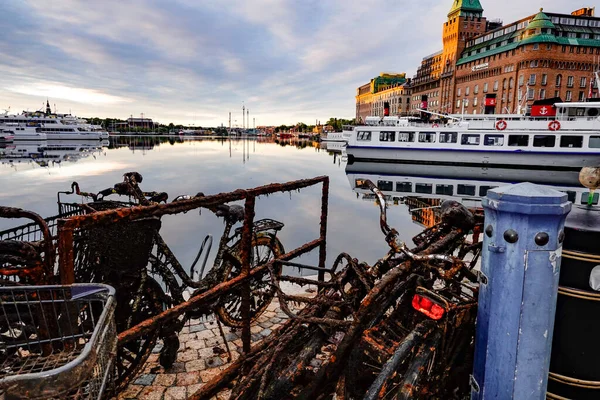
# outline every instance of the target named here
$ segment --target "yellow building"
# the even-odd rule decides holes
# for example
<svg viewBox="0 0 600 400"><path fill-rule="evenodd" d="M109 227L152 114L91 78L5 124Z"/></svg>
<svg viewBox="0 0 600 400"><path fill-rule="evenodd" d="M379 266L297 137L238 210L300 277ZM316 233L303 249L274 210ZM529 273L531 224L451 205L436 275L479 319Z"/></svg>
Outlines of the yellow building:
<svg viewBox="0 0 600 400"><path fill-rule="evenodd" d="M383 116L385 107L387 105L392 116L399 115L405 115L409 112L410 92L410 80L406 80L406 73L395 74L391 73L381 73L380 75L370 80L370 82L361 86L357 89L356 100L356 120L359 122L364 121L367 116Z"/></svg>

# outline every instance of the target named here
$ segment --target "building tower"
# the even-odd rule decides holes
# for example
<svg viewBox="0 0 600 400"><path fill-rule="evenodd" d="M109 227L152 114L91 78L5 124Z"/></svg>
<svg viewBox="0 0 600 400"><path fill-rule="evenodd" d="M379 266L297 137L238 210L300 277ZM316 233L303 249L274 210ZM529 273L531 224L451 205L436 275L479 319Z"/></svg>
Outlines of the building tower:
<svg viewBox="0 0 600 400"><path fill-rule="evenodd" d="M443 46L442 57L443 67L441 75L441 110L448 113L457 112L461 109L455 102L455 79L454 81L456 63L466 46L467 41L474 37L486 32L487 24L486 18L482 16L483 10L479 0L452 0L453 4L448 14L448 20L444 23L443 30Z"/></svg>

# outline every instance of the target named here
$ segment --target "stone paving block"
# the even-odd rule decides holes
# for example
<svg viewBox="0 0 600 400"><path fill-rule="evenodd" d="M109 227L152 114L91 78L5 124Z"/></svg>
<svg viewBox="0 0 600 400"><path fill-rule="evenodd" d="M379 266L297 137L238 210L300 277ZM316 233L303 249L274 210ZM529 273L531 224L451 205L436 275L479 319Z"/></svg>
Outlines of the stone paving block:
<svg viewBox="0 0 600 400"><path fill-rule="evenodd" d="M220 393L216 395L217 400L228 400L230 397L232 392L231 390L227 390Z"/></svg>
<svg viewBox="0 0 600 400"><path fill-rule="evenodd" d="M190 372L178 373L177 376L176 385L179 386L188 386L194 384L196 384L200 382L200 375L198 371L194 371Z"/></svg>
<svg viewBox="0 0 600 400"><path fill-rule="evenodd" d="M259 335L261 334L256 333L251 335L251 341L254 342L260 341L262 338L263 337Z"/></svg>
<svg viewBox="0 0 600 400"><path fill-rule="evenodd" d="M164 400L185 400L187 397L187 391L185 387L171 387L166 389L164 396Z"/></svg>
<svg viewBox="0 0 600 400"><path fill-rule="evenodd" d="M227 333L225 336L226 340L229 341L233 341L240 338L240 336L238 334L234 333Z"/></svg>
<svg viewBox="0 0 600 400"><path fill-rule="evenodd" d="M147 386L139 393L138 398L138 399L143 400L161 400L164 392L166 388L162 386Z"/></svg>
<svg viewBox="0 0 600 400"><path fill-rule="evenodd" d="M204 324L197 324L199 325L194 325L189 327L189 331L190 333L194 333L202 331L206 329Z"/></svg>
<svg viewBox="0 0 600 400"><path fill-rule="evenodd" d="M196 338L199 339L207 339L215 337L215 334L210 330L204 330L196 333Z"/></svg>
<svg viewBox="0 0 600 400"><path fill-rule="evenodd" d="M175 362L169 369L165 370L165 372L170 373L176 373L185 372L185 364L181 362Z"/></svg>
<svg viewBox="0 0 600 400"><path fill-rule="evenodd" d="M176 374L158 374L154 382L154 385L170 387L174 384L177 376Z"/></svg>
<svg viewBox="0 0 600 400"><path fill-rule="evenodd" d="M180 342L186 342L195 337L195 335L187 334L179 334L178 337Z"/></svg>
<svg viewBox="0 0 600 400"><path fill-rule="evenodd" d="M259 316L256 321L259 323L263 322L268 321L269 317L266 314L262 314L264 315Z"/></svg>
<svg viewBox="0 0 600 400"><path fill-rule="evenodd" d="M207 382L211 380L213 378L221 373L221 370L217 369L209 369L211 370L200 371L200 375L202 382L206 383Z"/></svg>
<svg viewBox="0 0 600 400"><path fill-rule="evenodd" d="M224 364L223 360L220 357L216 356L218 357L213 357L205 360L207 368L212 368L220 366Z"/></svg>
<svg viewBox="0 0 600 400"><path fill-rule="evenodd" d="M152 385L153 382L156 377L156 374L143 374L138 377L133 383L137 385L148 386Z"/></svg>
<svg viewBox="0 0 600 400"><path fill-rule="evenodd" d="M182 362L186 362L198 359L198 351L195 349L188 349L182 352L178 352L177 357L177 361Z"/></svg>
<svg viewBox="0 0 600 400"><path fill-rule="evenodd" d="M144 387L139 385L133 384L129 384L127 388L118 394L118 399L136 399L141 390L145 388Z"/></svg>
<svg viewBox="0 0 600 400"><path fill-rule="evenodd" d="M263 328L257 325L255 325L251 327L251 333L260 333L263 329Z"/></svg>
<svg viewBox="0 0 600 400"><path fill-rule="evenodd" d="M180 332L181 333L185 334L188 333L189 333L190 329L188 326L184 326Z"/></svg>
<svg viewBox="0 0 600 400"><path fill-rule="evenodd" d="M265 337L269 336L272 332L271 329L264 329L264 330L260 332L260 335L264 337Z"/></svg>
<svg viewBox="0 0 600 400"><path fill-rule="evenodd" d="M191 361L190 361L185 364L186 371L188 372L201 371L205 369L206 369L206 364L204 359L199 359Z"/></svg>
<svg viewBox="0 0 600 400"><path fill-rule="evenodd" d="M205 345L208 347L213 347L218 346L223 344L223 338L219 336L213 338L205 339Z"/></svg>
<svg viewBox="0 0 600 400"><path fill-rule="evenodd" d="M199 383L197 384L191 385L187 387L187 396L190 397L196 393L204 384L203 383Z"/></svg>
<svg viewBox="0 0 600 400"><path fill-rule="evenodd" d="M277 317L274 317L270 319L270 322L274 324L278 324L282 322L282 319Z"/></svg>
<svg viewBox="0 0 600 400"><path fill-rule="evenodd" d="M273 323L268 320L267 321L261 322L260 321L258 325L262 327L263 328L269 328L273 326Z"/></svg>
<svg viewBox="0 0 600 400"><path fill-rule="evenodd" d="M186 348L189 349L199 350L200 349L205 349L206 347L204 340L191 340L193 341L188 341L186 344Z"/></svg>
<svg viewBox="0 0 600 400"><path fill-rule="evenodd" d="M213 348L214 347L206 347L206 348L198 350L199 358L203 358L204 359L213 357L215 354Z"/></svg>

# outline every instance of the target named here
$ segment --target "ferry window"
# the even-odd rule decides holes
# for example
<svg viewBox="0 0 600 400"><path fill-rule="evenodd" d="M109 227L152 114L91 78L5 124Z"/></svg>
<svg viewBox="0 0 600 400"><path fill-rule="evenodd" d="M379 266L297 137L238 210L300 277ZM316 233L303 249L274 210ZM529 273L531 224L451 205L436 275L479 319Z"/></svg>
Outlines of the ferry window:
<svg viewBox="0 0 600 400"><path fill-rule="evenodd" d="M589 147L592 148L600 148L600 136L590 136L589 143Z"/></svg>
<svg viewBox="0 0 600 400"><path fill-rule="evenodd" d="M377 186L380 190L385 191L393 191L393 189L394 183L391 181L378 181L377 184Z"/></svg>
<svg viewBox="0 0 600 400"><path fill-rule="evenodd" d="M432 194L432 185L430 184L417 183L415 186L415 191L416 193L427 194Z"/></svg>
<svg viewBox="0 0 600 400"><path fill-rule="evenodd" d="M479 145L480 143L480 135L478 134L462 134L461 137L461 144L464 145Z"/></svg>
<svg viewBox="0 0 600 400"><path fill-rule="evenodd" d="M380 131L380 141L385 142L394 142L395 140L395 132L386 131L382 131L381 133Z"/></svg>
<svg viewBox="0 0 600 400"><path fill-rule="evenodd" d="M451 185L445 185L440 184L436 185L436 194L439 195L445 195L452 196L453 194L453 186Z"/></svg>
<svg viewBox="0 0 600 400"><path fill-rule="evenodd" d="M589 192L583 192L581 196L581 204L588 204ZM597 205L599 201L600 193L596 192L593 195L592 205Z"/></svg>
<svg viewBox="0 0 600 400"><path fill-rule="evenodd" d="M399 192L408 193L412 192L412 183L410 182L396 182L396 192Z"/></svg>
<svg viewBox="0 0 600 400"><path fill-rule="evenodd" d="M581 148L583 144L583 136L570 136L566 135L568 136L562 136L560 140L560 147L577 148Z"/></svg>
<svg viewBox="0 0 600 400"><path fill-rule="evenodd" d="M511 146L520 146L524 147L528 146L529 135L509 135L508 145Z"/></svg>
<svg viewBox="0 0 600 400"><path fill-rule="evenodd" d="M482 197L486 196L488 191L489 190L497 187L495 186L480 186L479 192L479 196Z"/></svg>
<svg viewBox="0 0 600 400"><path fill-rule="evenodd" d="M370 141L371 139L371 132L370 132L361 131L357 132L357 141Z"/></svg>
<svg viewBox="0 0 600 400"><path fill-rule="evenodd" d="M472 185L458 184L457 187L457 194L460 195L466 195L475 196L476 186Z"/></svg>
<svg viewBox="0 0 600 400"><path fill-rule="evenodd" d="M414 132L398 132L398 141L401 142L414 142Z"/></svg>
<svg viewBox="0 0 600 400"><path fill-rule="evenodd" d="M555 146L556 138L554 135L534 135L533 146L536 147L553 147Z"/></svg>
<svg viewBox="0 0 600 400"><path fill-rule="evenodd" d="M503 146L504 144L504 136L495 134L496 135L485 135L484 138L484 145L487 146Z"/></svg>
<svg viewBox="0 0 600 400"><path fill-rule="evenodd" d="M576 192L572 191L567 191L562 193L568 194L567 195L568 197L568 201L575 203L576 201Z"/></svg>
<svg viewBox="0 0 600 400"><path fill-rule="evenodd" d="M457 133L455 132L452 132L448 133L440 133L439 143L457 143Z"/></svg>
<svg viewBox="0 0 600 400"><path fill-rule="evenodd" d="M434 132L420 132L419 135L419 142L430 143L435 143L436 139L436 133Z"/></svg>

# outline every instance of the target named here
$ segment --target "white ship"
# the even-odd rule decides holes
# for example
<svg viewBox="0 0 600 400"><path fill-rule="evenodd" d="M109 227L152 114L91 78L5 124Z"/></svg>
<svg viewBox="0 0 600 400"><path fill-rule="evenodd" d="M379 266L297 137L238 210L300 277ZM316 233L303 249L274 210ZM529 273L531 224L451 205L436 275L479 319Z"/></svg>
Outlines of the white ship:
<svg viewBox="0 0 600 400"><path fill-rule="evenodd" d="M446 124L414 122L405 118L391 117L366 117L366 124L355 128L348 142L347 151L350 163L354 160L377 160L444 165L499 166L535 166L544 169L580 168L587 165L600 165L600 102L580 102L566 103L561 102L538 107L530 116L515 114L492 114L439 116L450 120Z"/></svg>
<svg viewBox="0 0 600 400"><path fill-rule="evenodd" d="M48 102L47 101L46 112L26 112L16 115L9 115L7 112L0 116L0 129L2 132L9 131L13 133L15 140L92 140L107 139L109 136L108 132L98 125L89 124L86 120L67 114L62 114L52 113Z"/></svg>
<svg viewBox="0 0 600 400"><path fill-rule="evenodd" d="M355 127L353 126L343 126L342 132L331 132L327 133L326 137L322 138L322 141L329 142L339 142L344 144L348 142L352 135L353 131Z"/></svg>
<svg viewBox="0 0 600 400"><path fill-rule="evenodd" d="M109 145L109 141L96 141L92 142L88 140L64 140L66 141L56 140L51 141L43 140L27 140L29 141L16 142L5 148L0 148L0 163L11 165L35 163L44 167L54 164L59 164L62 162L75 162L79 160L102 152L103 148Z"/></svg>

